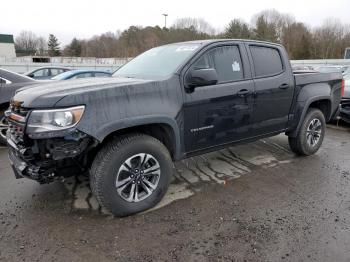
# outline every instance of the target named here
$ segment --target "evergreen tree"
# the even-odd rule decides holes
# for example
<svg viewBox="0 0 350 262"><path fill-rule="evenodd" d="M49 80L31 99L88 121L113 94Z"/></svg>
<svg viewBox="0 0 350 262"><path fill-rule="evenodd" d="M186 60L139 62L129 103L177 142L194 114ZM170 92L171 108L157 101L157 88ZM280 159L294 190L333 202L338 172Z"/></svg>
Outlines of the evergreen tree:
<svg viewBox="0 0 350 262"><path fill-rule="evenodd" d="M226 38L230 38L247 39L251 38L251 34L250 30L248 26L245 22L241 21L238 19L233 19L226 28L224 33L224 37Z"/></svg>
<svg viewBox="0 0 350 262"><path fill-rule="evenodd" d="M74 37L70 45L69 46L69 55L72 56L78 57L81 56L82 48L81 42L75 38Z"/></svg>
<svg viewBox="0 0 350 262"><path fill-rule="evenodd" d="M269 41L273 42L277 42L278 40L278 38L277 34L276 27L273 23L268 23L267 19L262 15L257 18L256 25L254 31L255 37L259 40Z"/></svg>
<svg viewBox="0 0 350 262"><path fill-rule="evenodd" d="M50 56L59 56L61 53L59 45L60 45L57 38L52 34L49 35L48 46L48 52Z"/></svg>

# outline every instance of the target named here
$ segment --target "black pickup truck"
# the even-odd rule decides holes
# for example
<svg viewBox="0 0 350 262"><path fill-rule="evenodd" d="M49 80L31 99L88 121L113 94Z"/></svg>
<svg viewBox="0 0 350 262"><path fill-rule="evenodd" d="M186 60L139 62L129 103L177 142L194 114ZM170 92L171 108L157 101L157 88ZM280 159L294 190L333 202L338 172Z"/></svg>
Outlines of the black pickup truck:
<svg viewBox="0 0 350 262"><path fill-rule="evenodd" d="M342 75L337 73L293 73L285 50L281 45L265 42L238 40L206 40L171 44L154 48L140 55L116 71L113 78L73 80L45 84L20 91L13 98L6 114L9 124L7 139L10 159L16 178L28 177L44 184L61 178L82 173L89 174L92 191L101 205L117 216L125 216L148 209L158 203L166 192L173 172L173 161L219 149L238 143L246 142L283 133L288 136L291 150L300 155L313 155L322 144L326 129L325 123L337 113L341 97Z"/></svg>

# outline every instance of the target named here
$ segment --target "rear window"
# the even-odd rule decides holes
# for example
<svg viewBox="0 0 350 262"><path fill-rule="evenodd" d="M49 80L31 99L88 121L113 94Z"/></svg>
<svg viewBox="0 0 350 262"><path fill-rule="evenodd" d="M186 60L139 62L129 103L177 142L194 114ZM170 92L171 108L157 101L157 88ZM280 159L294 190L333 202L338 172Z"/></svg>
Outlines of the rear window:
<svg viewBox="0 0 350 262"><path fill-rule="evenodd" d="M280 54L278 50L274 48L265 47L261 46L250 46L250 50L253 58L254 67L255 71L255 75L258 77L266 76L275 75L282 72L283 70L283 66Z"/></svg>
<svg viewBox="0 0 350 262"><path fill-rule="evenodd" d="M51 68L51 76L55 76L64 72L62 69Z"/></svg>

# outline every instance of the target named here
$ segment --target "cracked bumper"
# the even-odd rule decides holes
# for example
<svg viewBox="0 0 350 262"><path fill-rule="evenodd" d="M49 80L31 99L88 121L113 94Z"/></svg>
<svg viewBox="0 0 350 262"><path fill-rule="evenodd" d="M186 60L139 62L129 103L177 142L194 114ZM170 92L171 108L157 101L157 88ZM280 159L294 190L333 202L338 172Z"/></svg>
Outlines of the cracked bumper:
<svg viewBox="0 0 350 262"><path fill-rule="evenodd" d="M15 154L14 150L11 148L9 148L9 156L10 164L14 172L15 176L17 179L25 177L25 173L24 172L27 167L27 164L23 161L20 160Z"/></svg>
<svg viewBox="0 0 350 262"><path fill-rule="evenodd" d="M53 172L49 173L47 171L49 170L42 170L42 168L29 163L22 158L20 152L22 151L10 140L8 140L8 146L9 150L8 154L10 162L10 164L14 172L15 177L18 179L23 178L27 178L38 181L38 182L43 183L47 183L51 181L55 175Z"/></svg>
<svg viewBox="0 0 350 262"><path fill-rule="evenodd" d="M11 135L8 134L7 141L9 150L8 153L11 166L17 179L22 178L28 178L36 181L40 183L49 183L57 179L72 176L86 170L86 163L87 151L91 141L91 138L83 134L77 134L76 140L71 137L56 138L45 140L32 140L29 144L31 146L24 146L23 143L18 144L11 139Z"/></svg>

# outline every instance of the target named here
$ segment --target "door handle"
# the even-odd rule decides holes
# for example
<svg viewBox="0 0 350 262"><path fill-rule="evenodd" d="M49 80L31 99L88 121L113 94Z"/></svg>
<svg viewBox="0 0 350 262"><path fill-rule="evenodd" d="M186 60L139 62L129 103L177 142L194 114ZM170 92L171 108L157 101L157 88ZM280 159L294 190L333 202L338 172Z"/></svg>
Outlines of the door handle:
<svg viewBox="0 0 350 262"><path fill-rule="evenodd" d="M283 83L285 84L283 84L278 87L281 89L285 89L289 88L289 84Z"/></svg>
<svg viewBox="0 0 350 262"><path fill-rule="evenodd" d="M243 89L237 92L237 94L238 96L243 97L249 94L250 93L249 90L245 89Z"/></svg>

